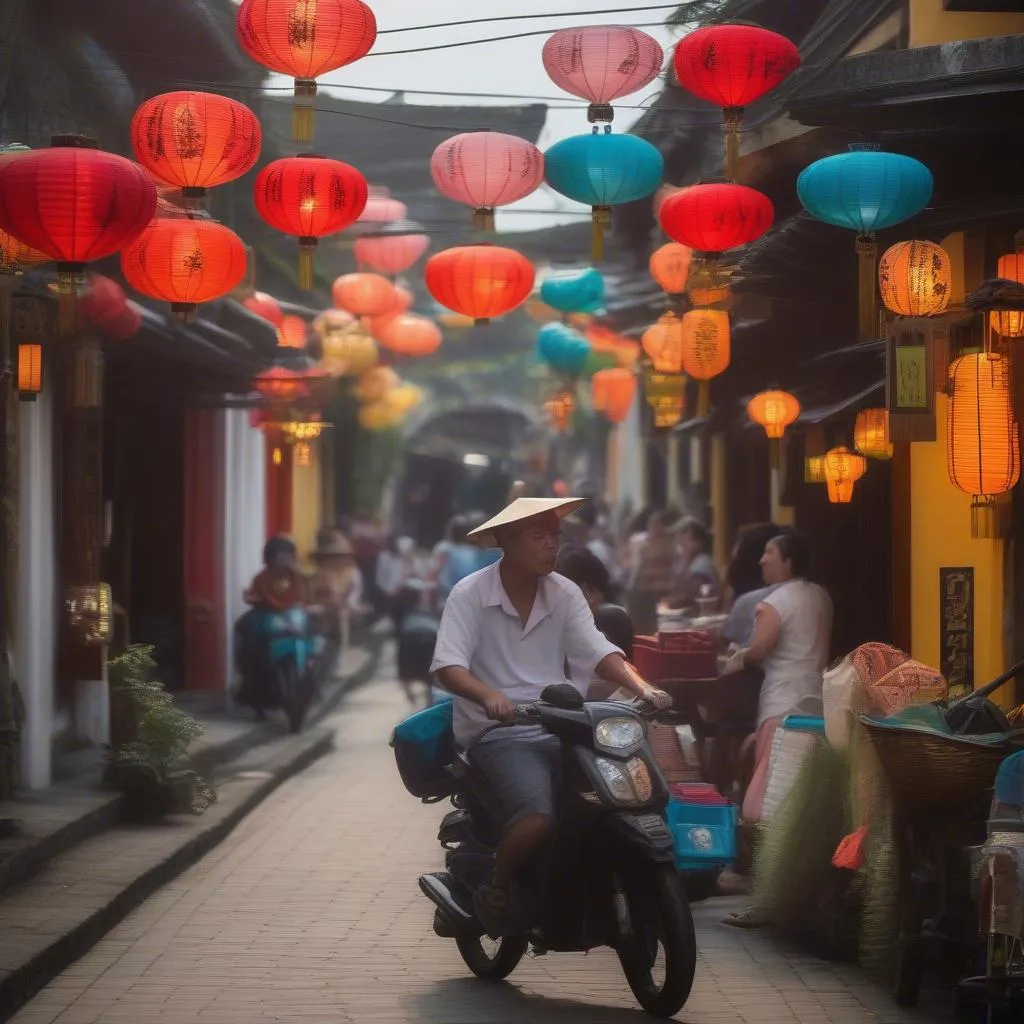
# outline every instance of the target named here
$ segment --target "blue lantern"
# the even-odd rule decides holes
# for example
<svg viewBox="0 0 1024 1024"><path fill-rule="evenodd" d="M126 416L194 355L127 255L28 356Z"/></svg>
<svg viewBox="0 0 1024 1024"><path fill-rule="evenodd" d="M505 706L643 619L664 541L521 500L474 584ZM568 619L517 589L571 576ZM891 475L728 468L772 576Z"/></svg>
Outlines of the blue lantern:
<svg viewBox="0 0 1024 1024"><path fill-rule="evenodd" d="M662 183L665 162L657 148L637 136L595 132L591 134L574 136L557 143L545 152L545 180L554 190L571 199L591 206L594 226L594 259L601 259L603 247L603 230L611 224L611 206L641 199L652 194Z"/></svg>
<svg viewBox="0 0 1024 1024"><path fill-rule="evenodd" d="M551 323L542 327L538 333L537 350L539 359L565 378L577 378L583 370L591 350L591 344L580 334L563 323Z"/></svg>
<svg viewBox="0 0 1024 1024"><path fill-rule="evenodd" d="M549 306L563 313L595 313L603 306L605 284L603 276L592 267L575 274L548 278L542 283L540 293L541 300Z"/></svg>
<svg viewBox="0 0 1024 1024"><path fill-rule="evenodd" d="M934 183L930 170L921 162L905 155L883 152L871 145L853 145L848 152L821 159L804 169L797 179L797 194L806 211L823 222L855 231L860 275L859 324L861 339L872 339L877 333L875 294L877 263L876 231L898 224L920 213L931 199Z"/></svg>

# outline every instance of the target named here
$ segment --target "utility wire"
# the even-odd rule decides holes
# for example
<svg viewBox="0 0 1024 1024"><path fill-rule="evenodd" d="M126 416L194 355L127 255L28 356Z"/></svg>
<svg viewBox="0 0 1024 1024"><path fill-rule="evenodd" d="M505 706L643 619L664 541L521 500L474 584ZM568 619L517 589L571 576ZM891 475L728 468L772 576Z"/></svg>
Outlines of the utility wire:
<svg viewBox="0 0 1024 1024"><path fill-rule="evenodd" d="M637 12L642 11L679 8L680 4L677 0L673 3L648 5L626 8L610 8L598 10L554 12L496 16L424 25L379 30L378 35L392 34L405 32L422 31L494 22L527 20L547 18L578 17Z"/></svg>

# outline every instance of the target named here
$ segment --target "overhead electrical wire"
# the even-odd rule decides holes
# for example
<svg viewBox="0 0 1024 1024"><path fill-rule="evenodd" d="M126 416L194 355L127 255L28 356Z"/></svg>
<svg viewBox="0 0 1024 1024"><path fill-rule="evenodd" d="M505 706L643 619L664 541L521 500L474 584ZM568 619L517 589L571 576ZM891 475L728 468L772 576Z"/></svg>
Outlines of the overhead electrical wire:
<svg viewBox="0 0 1024 1024"><path fill-rule="evenodd" d="M579 17L602 15L677 8L681 6L680 0L673 3L666 3L624 8L610 8L595 10L533 13L510 15L510 14L424 25L378 30L378 35L431 30L469 25L498 22L528 20L548 18Z"/></svg>

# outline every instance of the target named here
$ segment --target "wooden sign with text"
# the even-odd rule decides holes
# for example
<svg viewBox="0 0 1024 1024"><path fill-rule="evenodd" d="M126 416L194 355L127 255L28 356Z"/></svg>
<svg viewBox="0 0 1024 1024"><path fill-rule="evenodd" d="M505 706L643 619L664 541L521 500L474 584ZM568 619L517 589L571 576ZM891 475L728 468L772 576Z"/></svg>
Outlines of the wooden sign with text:
<svg viewBox="0 0 1024 1024"><path fill-rule="evenodd" d="M964 696L974 690L974 567L944 567L939 569L940 582L940 669L949 686L949 699L954 700Z"/></svg>

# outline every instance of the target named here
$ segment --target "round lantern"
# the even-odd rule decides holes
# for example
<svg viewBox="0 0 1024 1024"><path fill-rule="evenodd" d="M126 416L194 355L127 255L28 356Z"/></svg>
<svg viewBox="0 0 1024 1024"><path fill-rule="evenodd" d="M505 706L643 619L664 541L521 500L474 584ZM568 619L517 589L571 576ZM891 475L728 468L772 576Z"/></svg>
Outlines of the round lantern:
<svg viewBox="0 0 1024 1024"><path fill-rule="evenodd" d="M239 102L217 94L181 91L159 95L141 104L132 119L131 142L137 159L159 181L180 189L186 201L201 200L208 188L228 183L241 177L254 166L259 156L262 138L259 121L249 108Z"/></svg>
<svg viewBox="0 0 1024 1024"><path fill-rule="evenodd" d="M551 188L570 199L591 206L594 229L593 238L593 255L595 259L602 259L604 229L611 225L611 206L637 200L652 194L661 183L664 172L664 161L658 149L644 140L632 135L620 135L596 131L590 134L574 136L556 143L545 152L545 179Z"/></svg>
<svg viewBox="0 0 1024 1024"><path fill-rule="evenodd" d="M429 235L418 233L359 237L354 244L354 253L357 263L383 274L398 275L408 270L426 253L430 243Z"/></svg>
<svg viewBox="0 0 1024 1024"><path fill-rule="evenodd" d="M357 219L358 223L386 224L406 219L408 211L406 205L390 196L387 191L374 187L370 187L370 193L363 211Z"/></svg>
<svg viewBox="0 0 1024 1024"><path fill-rule="evenodd" d="M645 395L654 415L654 426L658 429L667 429L679 424L685 409L685 377L675 374L647 373L645 380Z"/></svg>
<svg viewBox="0 0 1024 1024"><path fill-rule="evenodd" d="M538 358L558 374L571 380L577 378L582 373L591 349L590 343L580 334L572 328L560 323L552 323L542 326L537 337L537 350Z"/></svg>
<svg viewBox="0 0 1024 1024"><path fill-rule="evenodd" d="M670 242L663 245L652 254L649 261L649 268L651 275L656 282L667 294L675 296L683 294L686 288L693 251L688 247L677 242Z"/></svg>
<svg viewBox="0 0 1024 1024"><path fill-rule="evenodd" d="M307 324L301 317L293 315L287 315L282 318L282 322L278 329L278 347L294 349L305 349L307 345Z"/></svg>
<svg viewBox="0 0 1024 1024"><path fill-rule="evenodd" d="M463 133L443 142L432 153L430 168L435 186L440 193L450 199L472 207L474 224L482 230L494 231L494 208L515 202L529 195L539 187L544 178L544 157L532 143L515 136L494 132Z"/></svg>
<svg viewBox="0 0 1024 1024"><path fill-rule="evenodd" d="M589 313L600 309L604 304L605 284L603 276L593 268L588 268L579 272L552 276L545 279L541 285L540 292L540 300L549 307L563 313Z"/></svg>
<svg viewBox="0 0 1024 1024"><path fill-rule="evenodd" d="M850 147L850 151L818 160L803 170L797 178L797 194L806 211L823 222L855 231L860 283L859 319L861 338L867 341L877 334L875 294L877 249L874 232L905 221L923 210L931 198L933 189L933 175L923 163L905 155L883 152L872 146L859 144Z"/></svg>
<svg viewBox="0 0 1024 1024"><path fill-rule="evenodd" d="M469 317L479 324L509 312L526 301L533 289L535 277L534 267L528 259L514 250L490 245L476 245L452 248L432 256L427 263L425 273L426 285L432 296L443 306Z"/></svg>
<svg viewBox="0 0 1024 1024"><path fill-rule="evenodd" d="M255 203L260 216L273 228L299 238L299 286L311 290L313 283L313 255L319 238L335 234L352 224L363 210L367 197L367 185L364 177L354 168L342 162L312 155L279 159L266 166L257 176L254 187Z"/></svg>
<svg viewBox="0 0 1024 1024"><path fill-rule="evenodd" d="M708 414L710 406L710 396L707 381L727 370L730 360L730 329L728 312L711 309L697 309L686 312L683 316L680 330L682 341L682 364L684 373L700 382L697 413L701 418Z"/></svg>
<svg viewBox="0 0 1024 1024"><path fill-rule="evenodd" d="M879 262L878 274L879 288L884 306L898 315L908 317L921 317L943 314L948 307L952 285L952 272L950 258L941 246L931 242L914 240L896 243L884 252Z"/></svg>
<svg viewBox="0 0 1024 1024"><path fill-rule="evenodd" d="M831 503L848 503L852 501L855 483L865 474L867 466L866 460L845 447L838 447L827 452L824 457L824 474L827 487L828 498Z"/></svg>
<svg viewBox="0 0 1024 1024"><path fill-rule="evenodd" d="M800 405L797 399L790 393L778 390L770 390L756 394L747 404L747 413L751 421L763 427L769 440L770 465L773 469L777 468L779 460L779 440L784 436L786 428L796 421L800 413Z"/></svg>
<svg viewBox="0 0 1024 1024"><path fill-rule="evenodd" d="M775 88L800 66L800 56L796 46L783 36L755 25L723 24L702 28L688 34L677 45L674 56L676 77L683 88L700 98L723 108L726 137L726 166L728 177L735 179L739 153L739 132L744 108Z"/></svg>
<svg viewBox="0 0 1024 1024"><path fill-rule="evenodd" d="M990 327L1003 337L1018 338L1024 337L1024 312L1013 310L1009 311L992 311L989 315ZM1015 252L999 257L996 277L1024 284L1024 252Z"/></svg>
<svg viewBox="0 0 1024 1024"><path fill-rule="evenodd" d="M268 321L276 327L280 327L283 320L283 313L277 301L267 293L256 291L242 300L242 305L252 313Z"/></svg>
<svg viewBox="0 0 1024 1024"><path fill-rule="evenodd" d="M387 318L375 333L375 337L380 345L399 355L418 357L429 355L436 351L442 343L442 333L433 321L426 318L402 313Z"/></svg>
<svg viewBox="0 0 1024 1024"><path fill-rule="evenodd" d="M357 316L377 316L390 312L396 307L397 298L395 286L385 277L378 274L366 273L345 274L336 279L332 287L332 296L335 306Z"/></svg>
<svg viewBox="0 0 1024 1024"><path fill-rule="evenodd" d="M662 203L659 213L659 221L664 231L675 241L696 251L719 253L750 243L761 237L773 224L774 208L770 199L762 193L745 186L727 183L711 183L691 186L675 192Z"/></svg>
<svg viewBox="0 0 1024 1024"><path fill-rule="evenodd" d="M383 400L377 400L361 407L358 413L358 422L363 429L374 432L388 430L397 427L401 419L401 415L397 413Z"/></svg>
<svg viewBox="0 0 1024 1024"><path fill-rule="evenodd" d="M356 397L362 402L368 404L380 401L393 389L399 386L400 381L396 373L390 367L378 366L369 370L359 377L355 390Z"/></svg>
<svg viewBox="0 0 1024 1024"><path fill-rule="evenodd" d="M89 274L78 299L78 313L82 322L106 335L110 339L116 341L126 340L136 334L141 327L141 316L137 308L128 299L122 287L115 281L105 275Z"/></svg>
<svg viewBox="0 0 1024 1024"><path fill-rule="evenodd" d="M656 79L661 71L664 59L663 48L653 37L635 28L616 26L588 26L558 30L544 44L542 58L546 72L556 86L573 95L589 101L588 119L591 123L612 121L614 114L611 104L614 100L638 91Z"/></svg>
<svg viewBox="0 0 1024 1024"><path fill-rule="evenodd" d="M655 373L665 375L677 375L683 372L682 335L680 318L671 312L665 314L643 334L641 342L643 349L650 359Z"/></svg>
<svg viewBox="0 0 1024 1024"><path fill-rule="evenodd" d="M359 377L376 366L379 358L377 345L373 339L363 333L332 333L323 335L322 344L324 364L329 368L336 368L348 377Z"/></svg>
<svg viewBox="0 0 1024 1024"><path fill-rule="evenodd" d="M975 497L972 507L972 531L975 536L987 536L993 498L1008 491L1017 483L1020 473L1020 460L1018 430L1014 415L1010 378L1010 359L985 353L975 353L959 358L949 366L950 393L947 416L947 456L949 477L954 486Z"/></svg>
<svg viewBox="0 0 1024 1024"><path fill-rule="evenodd" d="M576 399L570 391L564 390L555 394L544 403L544 410L552 427L556 433L563 434L568 430L576 409Z"/></svg>
<svg viewBox="0 0 1024 1024"><path fill-rule="evenodd" d="M0 274L11 275L19 273L26 268L43 264L50 261L51 257L25 244L6 232L0 230Z"/></svg>
<svg viewBox="0 0 1024 1024"><path fill-rule="evenodd" d="M247 255L244 245L237 235L225 226L209 220L185 218L155 218L137 239L130 243L122 252L121 264L124 277L134 289L152 298L171 303L172 316L185 322L194 318L197 304L214 300L228 293L244 279L247 268Z"/></svg>
<svg viewBox="0 0 1024 1024"><path fill-rule="evenodd" d="M424 396L421 389L411 384L402 383L388 392L382 400L397 417L404 417L423 402Z"/></svg>
<svg viewBox="0 0 1024 1024"><path fill-rule="evenodd" d="M256 62L280 74L294 78L293 135L296 142L310 142L313 137L317 78L360 59L368 53L376 40L377 28L373 10L360 0L242 0L237 17L237 36L242 47Z"/></svg>
<svg viewBox="0 0 1024 1024"><path fill-rule="evenodd" d="M55 136L51 148L24 152L0 164L0 228L56 262L61 292L61 325L69 330L73 323L76 292L84 280L84 264L115 254L144 230L156 210L156 187L147 172L129 160L94 148L94 142L77 137Z"/></svg>
<svg viewBox="0 0 1024 1024"><path fill-rule="evenodd" d="M886 460L892 457L894 450L889 433L889 414L885 408L873 408L860 411L856 419L853 433L855 449L864 456L873 459Z"/></svg>
<svg viewBox="0 0 1024 1024"><path fill-rule="evenodd" d="M302 373L282 367L272 367L256 377L253 382L253 387L268 401L276 403L288 403L307 396L310 390L310 383Z"/></svg>
<svg viewBox="0 0 1024 1024"><path fill-rule="evenodd" d="M591 384L594 408L614 424L625 422L634 401L636 390L636 380L633 373L623 368L603 369L594 374Z"/></svg>

